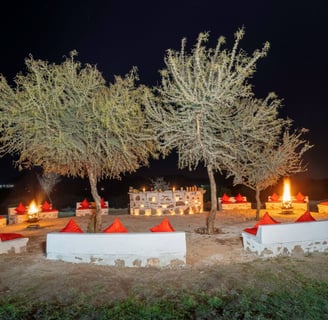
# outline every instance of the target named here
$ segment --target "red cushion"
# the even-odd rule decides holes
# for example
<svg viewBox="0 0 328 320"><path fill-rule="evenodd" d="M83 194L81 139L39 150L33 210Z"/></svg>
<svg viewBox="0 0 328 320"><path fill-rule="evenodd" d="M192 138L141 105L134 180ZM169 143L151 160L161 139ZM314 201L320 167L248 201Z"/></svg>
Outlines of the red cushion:
<svg viewBox="0 0 328 320"><path fill-rule="evenodd" d="M1 241L6 241L15 239L19 238L23 238L23 235L15 233L0 233L0 237Z"/></svg>
<svg viewBox="0 0 328 320"><path fill-rule="evenodd" d="M240 193L235 197L236 201L236 202L241 203L239 202L244 202L244 198L243 197Z"/></svg>
<svg viewBox="0 0 328 320"><path fill-rule="evenodd" d="M271 196L271 201L275 201L273 202L278 201L279 201L279 195L275 193Z"/></svg>
<svg viewBox="0 0 328 320"><path fill-rule="evenodd" d="M230 197L226 195L226 194L225 192L221 199L223 203L225 202L229 202L230 201Z"/></svg>
<svg viewBox="0 0 328 320"><path fill-rule="evenodd" d="M83 233L83 231L73 219L70 219L66 226L61 230L59 231L62 232L70 232Z"/></svg>
<svg viewBox="0 0 328 320"><path fill-rule="evenodd" d="M252 227L254 228L245 228L244 231L251 234L256 235L258 228Z"/></svg>
<svg viewBox="0 0 328 320"><path fill-rule="evenodd" d="M279 222L274 219L266 212L263 216L254 226L254 228L256 228L260 225L274 224L281 223Z"/></svg>
<svg viewBox="0 0 328 320"><path fill-rule="evenodd" d="M19 205L15 208L16 213L19 214L25 214L27 210L27 209L20 201Z"/></svg>
<svg viewBox="0 0 328 320"><path fill-rule="evenodd" d="M258 228L261 225L277 224L281 222L279 222L274 219L266 212L263 216L252 228L248 228L244 229L244 231L254 235L256 235Z"/></svg>
<svg viewBox="0 0 328 320"><path fill-rule="evenodd" d="M298 192L297 196L296 194L296 200L299 202L304 202L305 198L305 197L301 192Z"/></svg>
<svg viewBox="0 0 328 320"><path fill-rule="evenodd" d="M104 230L102 231L105 233L127 233L128 231L122 223L119 218L115 218L113 223L108 227Z"/></svg>
<svg viewBox="0 0 328 320"><path fill-rule="evenodd" d="M80 204L79 209L89 209L90 207L90 205L87 199L84 199Z"/></svg>
<svg viewBox="0 0 328 320"><path fill-rule="evenodd" d="M311 211L306 211L305 213L298 218L295 222L307 222L316 221L315 217L314 219L313 217L310 212Z"/></svg>
<svg viewBox="0 0 328 320"><path fill-rule="evenodd" d="M151 228L150 229L151 232L173 232L175 231L171 224L170 223L167 217L165 218L164 218L160 224L155 226Z"/></svg>
<svg viewBox="0 0 328 320"><path fill-rule="evenodd" d="M101 199L101 208L107 208L107 206L105 201L102 197Z"/></svg>
<svg viewBox="0 0 328 320"><path fill-rule="evenodd" d="M42 204L42 210L43 212L52 210L51 206L47 201L43 201L45 202Z"/></svg>

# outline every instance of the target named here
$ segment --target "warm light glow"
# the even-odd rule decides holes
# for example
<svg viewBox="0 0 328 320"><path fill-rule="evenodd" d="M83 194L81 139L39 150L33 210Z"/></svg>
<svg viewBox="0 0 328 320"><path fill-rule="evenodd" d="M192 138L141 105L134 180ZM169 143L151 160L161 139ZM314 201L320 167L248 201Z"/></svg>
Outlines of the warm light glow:
<svg viewBox="0 0 328 320"><path fill-rule="evenodd" d="M34 200L30 203L30 204L28 208L28 215L36 215L34 214L38 213L38 209L36 204Z"/></svg>
<svg viewBox="0 0 328 320"><path fill-rule="evenodd" d="M145 187L144 188L143 186L142 191L145 192Z"/></svg>
<svg viewBox="0 0 328 320"><path fill-rule="evenodd" d="M284 202L290 202L291 200L291 195L290 180L289 178L285 178L284 181L284 186L282 200Z"/></svg>
<svg viewBox="0 0 328 320"><path fill-rule="evenodd" d="M173 186L172 191L175 192L176 188L174 187Z"/></svg>

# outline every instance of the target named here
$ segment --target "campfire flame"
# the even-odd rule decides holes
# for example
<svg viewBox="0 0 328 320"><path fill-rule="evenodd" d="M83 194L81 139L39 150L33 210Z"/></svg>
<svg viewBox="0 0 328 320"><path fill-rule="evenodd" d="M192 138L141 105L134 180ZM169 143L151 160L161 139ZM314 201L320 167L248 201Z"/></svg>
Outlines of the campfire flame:
<svg viewBox="0 0 328 320"><path fill-rule="evenodd" d="M37 222L39 219L39 211L38 207L35 202L34 199L30 204L28 208L28 213L27 211L28 218L28 222Z"/></svg>
<svg viewBox="0 0 328 320"><path fill-rule="evenodd" d="M285 178L284 181L284 188L282 200L282 208L285 213L293 212L291 211L292 207L292 201L290 184L290 180L289 178Z"/></svg>
<svg viewBox="0 0 328 320"><path fill-rule="evenodd" d="M282 199L283 203L286 202L290 202L292 200L291 197L291 196L290 179L288 178L284 178L284 184L283 195Z"/></svg>
<svg viewBox="0 0 328 320"><path fill-rule="evenodd" d="M34 200L30 203L30 204L28 208L28 215L32 215L32 216L36 214L37 212L38 214L38 209L36 204Z"/></svg>

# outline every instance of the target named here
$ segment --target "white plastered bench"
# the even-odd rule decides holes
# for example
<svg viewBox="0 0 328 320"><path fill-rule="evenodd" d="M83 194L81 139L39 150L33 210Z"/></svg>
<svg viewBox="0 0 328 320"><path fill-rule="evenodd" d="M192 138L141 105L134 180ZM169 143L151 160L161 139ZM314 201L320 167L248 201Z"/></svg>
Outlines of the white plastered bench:
<svg viewBox="0 0 328 320"><path fill-rule="evenodd" d="M29 238L18 238L14 239L5 241L1 241L1 238L0 241L0 254L11 253L21 253L26 251L27 244L29 240Z"/></svg>
<svg viewBox="0 0 328 320"><path fill-rule="evenodd" d="M256 253L261 256L270 257L281 255L288 255L301 252L307 253L310 252L328 252L328 220L321 220L323 221L303 222L280 224L260 225L257 230L257 234L253 235L244 231L242 232L243 244L244 249Z"/></svg>
<svg viewBox="0 0 328 320"><path fill-rule="evenodd" d="M247 202L247 197L243 196L243 202L237 202L236 197L230 197L229 199L229 203L226 203L222 202L222 198L220 196L218 199L218 210L244 210L251 209L251 203L249 202Z"/></svg>
<svg viewBox="0 0 328 320"><path fill-rule="evenodd" d="M84 209L80 208L82 202L77 202L76 204L76 208L75 215L78 216L87 216L91 215L96 212L96 206L94 202L90 202L90 208L88 208ZM108 201L105 201L106 208L101 208L101 215L108 215L109 211L108 205Z"/></svg>
<svg viewBox="0 0 328 320"><path fill-rule="evenodd" d="M171 266L181 266L186 264L186 243L185 232L159 232L137 233L75 233L57 232L47 234L46 249L46 255L47 259L56 260L60 260L77 263L91 263L105 265L132 267L149 267L154 266L158 267Z"/></svg>

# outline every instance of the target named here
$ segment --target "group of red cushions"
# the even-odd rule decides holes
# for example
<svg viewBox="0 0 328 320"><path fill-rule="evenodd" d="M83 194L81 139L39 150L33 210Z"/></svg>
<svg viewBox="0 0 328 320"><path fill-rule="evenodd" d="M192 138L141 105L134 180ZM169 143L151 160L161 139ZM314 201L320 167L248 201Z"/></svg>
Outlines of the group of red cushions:
<svg viewBox="0 0 328 320"><path fill-rule="evenodd" d="M299 202L304 202L305 200L305 196L300 192L298 192L294 201ZM280 198L278 194L276 193L274 193L270 198L272 202L276 202L280 201Z"/></svg>
<svg viewBox="0 0 328 320"><path fill-rule="evenodd" d="M244 231L254 235L256 235L258 228L261 225L275 224L279 224L280 222L274 219L266 212L262 218L251 228L248 228L244 229ZM311 215L310 211L306 211L305 213L298 218L295 222L307 222L316 221L316 219Z"/></svg>
<svg viewBox="0 0 328 320"><path fill-rule="evenodd" d="M22 214L26 214L28 208L23 205L21 201L18 206L15 208L16 214L20 215ZM45 200L41 207L43 213L44 212L51 211L56 210L52 208L51 204L50 204L46 201Z"/></svg>
<svg viewBox="0 0 328 320"><path fill-rule="evenodd" d="M128 231L119 218L115 218L113 223L105 229L102 231L105 233L127 233ZM150 229L151 232L173 232L175 231L171 224L170 223L167 217L163 219L161 223L151 228ZM83 233L83 231L76 222L72 219L70 219L66 226L61 230L60 231L60 232ZM23 235L16 233L0 233L0 237L1 241L5 241L12 240L17 238L21 238L24 236Z"/></svg>
<svg viewBox="0 0 328 320"><path fill-rule="evenodd" d="M222 203L233 203L230 199L230 197L226 195L226 194L225 192L221 198ZM239 194L235 197L235 201L238 203L240 203L245 202L244 197L240 194Z"/></svg>
<svg viewBox="0 0 328 320"><path fill-rule="evenodd" d="M101 232L108 233L127 233L128 231L119 218L115 218L113 223ZM171 224L170 223L167 217L165 217L160 224L157 225L151 228L150 229L151 232L173 232L175 231ZM70 219L66 226L61 230L59 231L62 232L72 232L83 233L83 231L73 219Z"/></svg>
<svg viewBox="0 0 328 320"><path fill-rule="evenodd" d="M85 198L80 204L78 209L87 209L91 208L91 206L88 200ZM102 197L101 199L101 208L107 208L107 205L104 199Z"/></svg>
<svg viewBox="0 0 328 320"><path fill-rule="evenodd" d="M16 214L26 214L28 208L24 206L22 202L20 202L18 206L15 208ZM45 212L54 210L51 205L46 201L45 200L41 207L42 208L42 212ZM84 199L80 204L79 209L88 209L90 208L90 204L87 199ZM101 198L101 208L107 208L106 202L105 202L103 198Z"/></svg>

